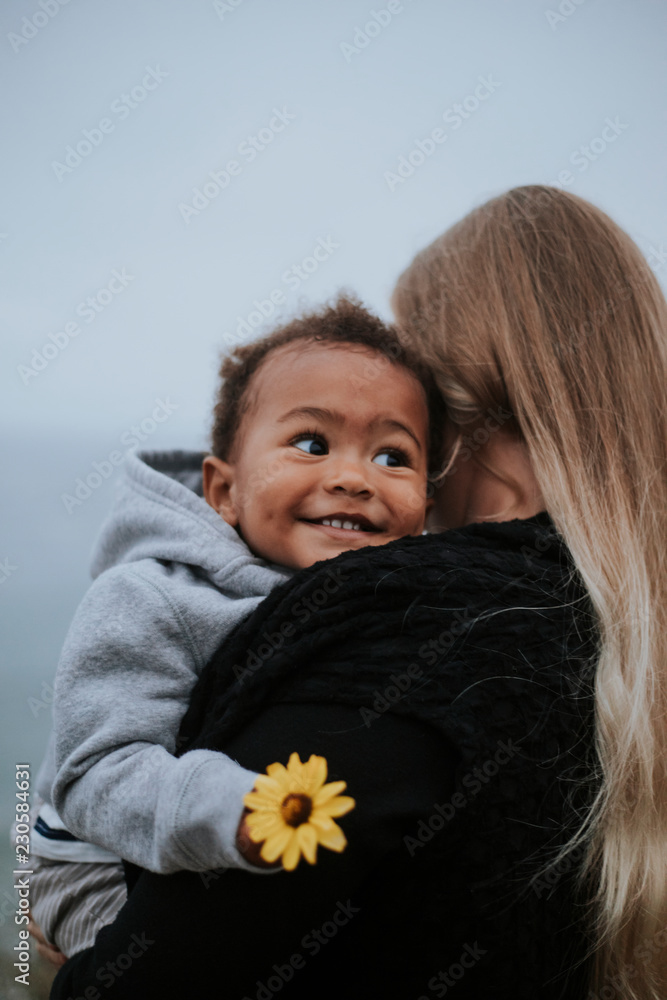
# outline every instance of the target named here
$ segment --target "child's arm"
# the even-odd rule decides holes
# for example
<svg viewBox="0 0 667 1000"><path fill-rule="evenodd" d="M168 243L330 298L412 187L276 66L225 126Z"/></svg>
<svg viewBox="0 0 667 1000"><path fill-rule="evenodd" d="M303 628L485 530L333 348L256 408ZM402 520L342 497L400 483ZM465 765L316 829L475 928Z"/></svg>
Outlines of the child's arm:
<svg viewBox="0 0 667 1000"><path fill-rule="evenodd" d="M204 870L228 866L251 868L237 851L234 840L243 808L242 797L254 785L255 775L220 753L200 749L177 759L172 755L181 719L197 676L232 623L255 608L261 597L226 602L214 588L179 579L187 570L146 561L109 570L96 580L80 606L65 643L56 679L55 698L57 775L53 788L53 804L74 835L101 845L151 871L167 873L181 869ZM193 603L189 591L197 587L197 600ZM230 620L225 622L226 603Z"/></svg>

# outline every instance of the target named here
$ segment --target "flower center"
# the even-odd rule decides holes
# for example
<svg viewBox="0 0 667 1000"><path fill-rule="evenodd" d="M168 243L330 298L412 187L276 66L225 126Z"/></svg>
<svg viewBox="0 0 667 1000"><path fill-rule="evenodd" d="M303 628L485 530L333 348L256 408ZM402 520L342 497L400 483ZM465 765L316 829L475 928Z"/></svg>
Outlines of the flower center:
<svg viewBox="0 0 667 1000"><path fill-rule="evenodd" d="M291 793L286 796L281 805L281 811L283 818L287 824L293 827L297 827L308 820L312 811L312 801L310 797L303 794Z"/></svg>

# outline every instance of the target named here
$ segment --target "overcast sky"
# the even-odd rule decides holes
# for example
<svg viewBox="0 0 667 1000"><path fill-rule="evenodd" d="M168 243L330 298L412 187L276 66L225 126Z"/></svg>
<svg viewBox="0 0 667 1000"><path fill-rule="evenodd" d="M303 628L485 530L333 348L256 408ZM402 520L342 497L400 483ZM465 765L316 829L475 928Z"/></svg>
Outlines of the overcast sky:
<svg viewBox="0 0 667 1000"><path fill-rule="evenodd" d="M4 0L2 61L4 198L0 217L5 355L0 403L14 428L56 441L81 431L98 436L101 456L165 394L179 407L160 430L159 443L201 441L207 425L218 351L247 316L276 289L286 294L285 313L297 307L300 295L316 303L344 286L356 289L368 304L387 316L391 284L413 253L474 205L512 185L554 181L569 170L569 189L600 204L630 231L645 252L667 238L664 186L667 137L664 106L667 6L659 0L590 0L548 5L534 0L411 0L373 5L359 0L314 3L307 0L113 0L42 0ZM438 126L447 136L409 177L399 178L397 167ZM294 271L321 241L329 241L330 252L313 273Z"/></svg>

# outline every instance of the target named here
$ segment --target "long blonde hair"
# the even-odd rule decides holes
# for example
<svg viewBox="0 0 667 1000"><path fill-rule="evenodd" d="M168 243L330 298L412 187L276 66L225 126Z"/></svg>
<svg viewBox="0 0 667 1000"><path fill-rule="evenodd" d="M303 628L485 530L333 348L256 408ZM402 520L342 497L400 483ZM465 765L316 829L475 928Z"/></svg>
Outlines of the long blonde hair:
<svg viewBox="0 0 667 1000"><path fill-rule="evenodd" d="M425 346L433 359L451 419L461 427L490 408L502 407L513 415L507 425L526 445L545 505L571 553L593 603L599 629L599 655L595 678L596 740L599 790L592 808L563 852L586 845L579 885L587 888L594 950L590 1000L665 1000L667 989L667 303L651 270L633 241L600 210L572 194L540 185L513 190L479 207L421 252L400 277L392 299L399 326Z"/></svg>

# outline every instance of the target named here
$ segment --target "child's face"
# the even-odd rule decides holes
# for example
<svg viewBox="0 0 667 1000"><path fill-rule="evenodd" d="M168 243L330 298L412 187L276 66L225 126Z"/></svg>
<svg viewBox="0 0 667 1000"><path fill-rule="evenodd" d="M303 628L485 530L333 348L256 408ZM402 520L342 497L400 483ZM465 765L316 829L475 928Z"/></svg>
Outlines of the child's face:
<svg viewBox="0 0 667 1000"><path fill-rule="evenodd" d="M204 462L204 492L207 500L227 522L239 529L250 550L268 560L297 570L350 549L382 544L406 535L418 535L423 531L426 509L428 411L424 392L416 377L374 351L351 345L336 346L298 343L272 351L253 378L250 390L251 406L243 416L229 463L210 456Z"/></svg>

